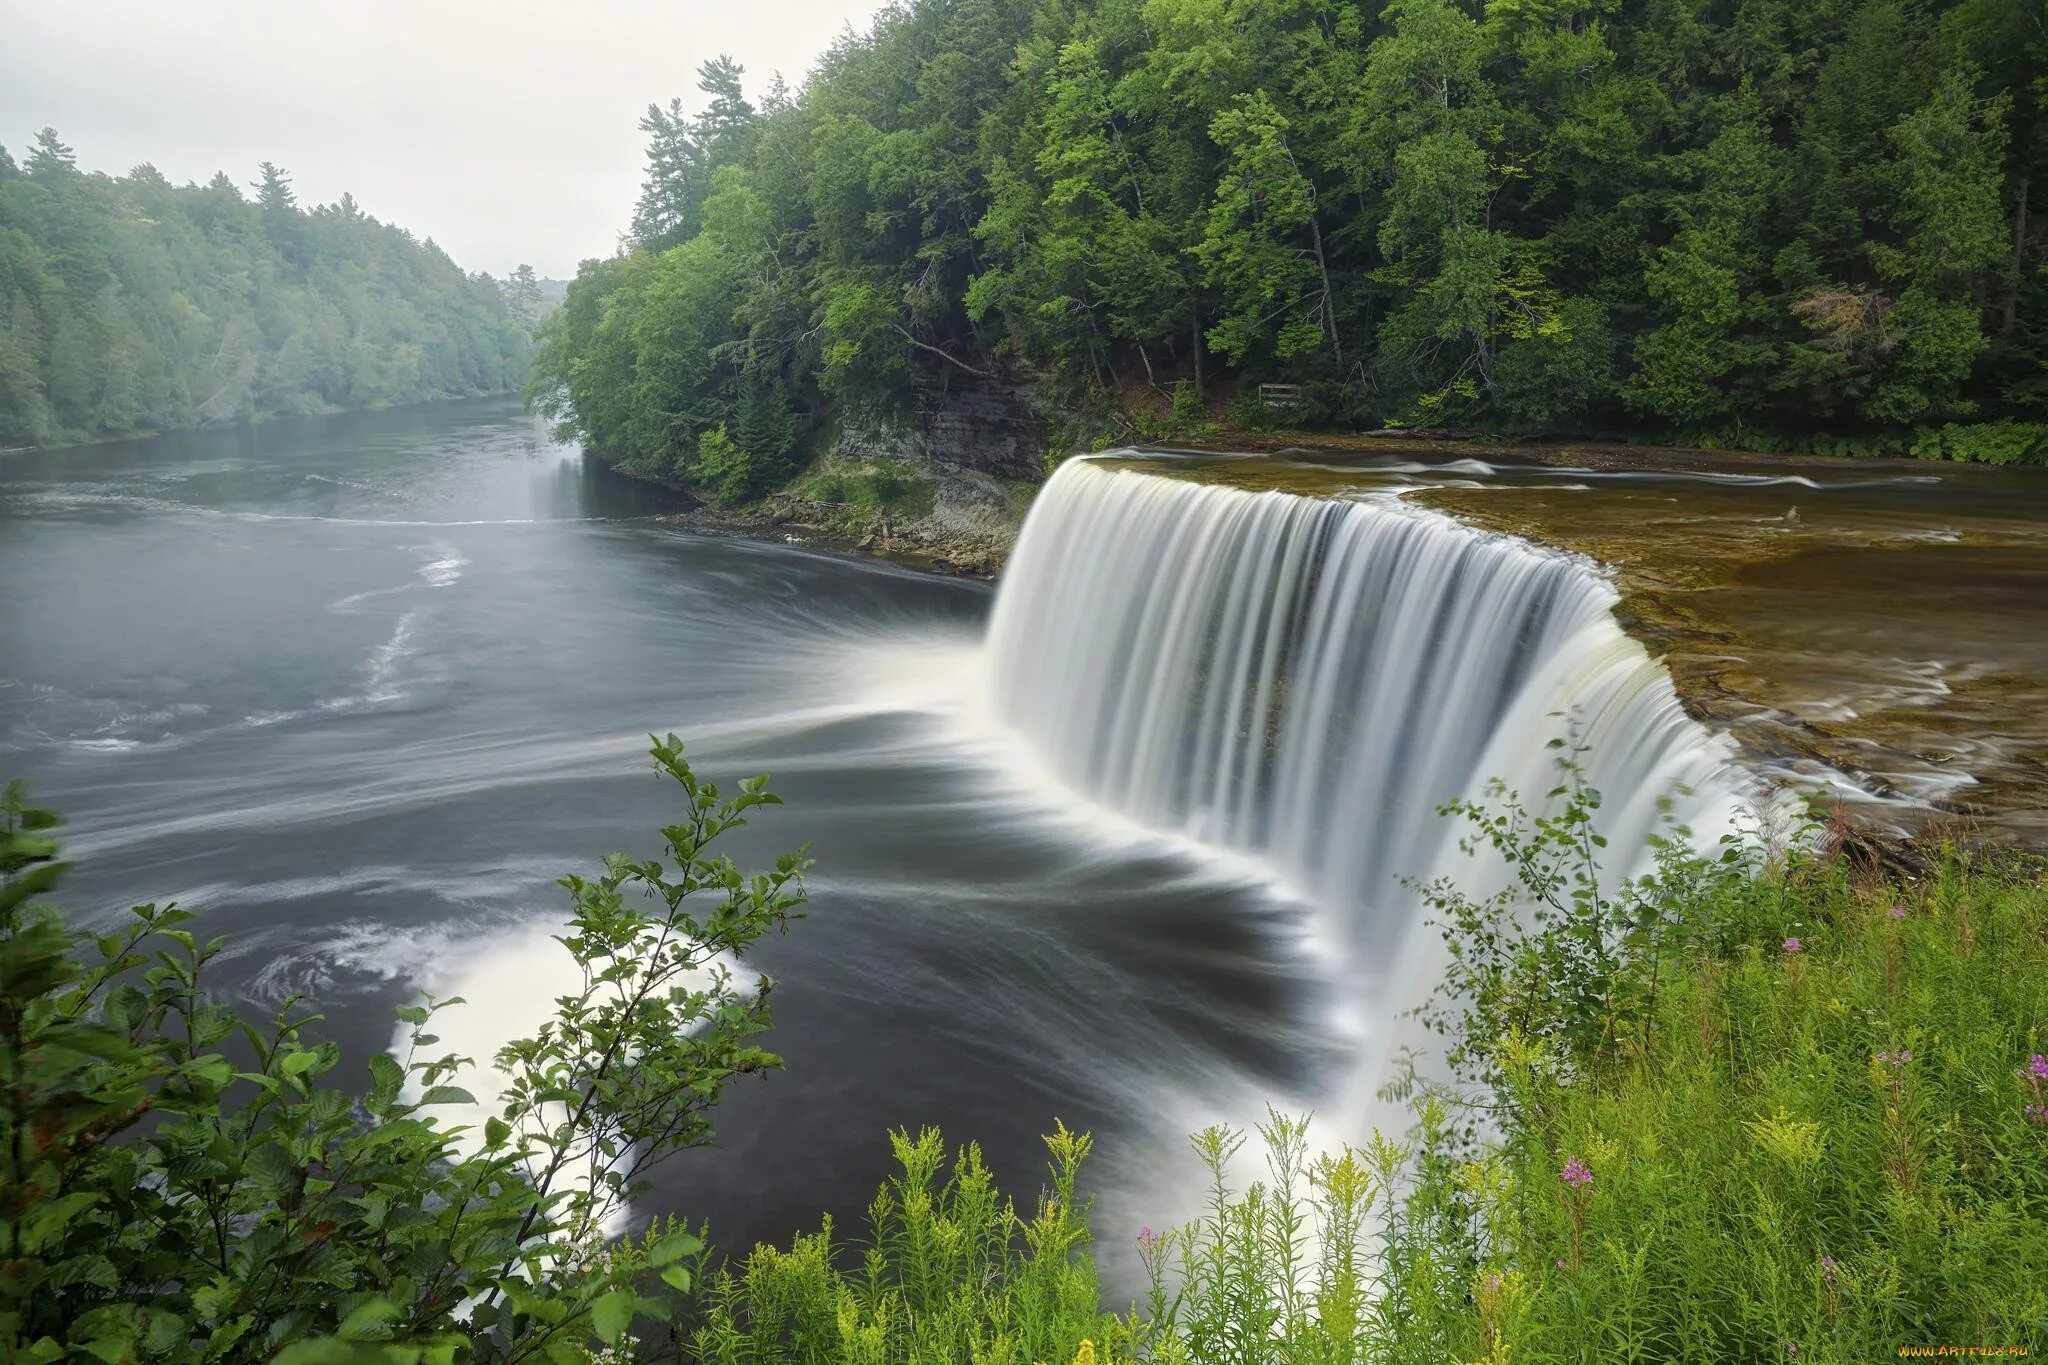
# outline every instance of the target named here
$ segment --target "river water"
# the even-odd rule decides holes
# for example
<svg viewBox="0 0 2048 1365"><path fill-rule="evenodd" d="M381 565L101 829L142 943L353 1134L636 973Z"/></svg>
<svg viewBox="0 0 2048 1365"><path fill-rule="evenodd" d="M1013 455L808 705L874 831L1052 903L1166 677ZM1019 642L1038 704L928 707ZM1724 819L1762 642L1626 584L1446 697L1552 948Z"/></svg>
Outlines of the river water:
<svg viewBox="0 0 2048 1365"><path fill-rule="evenodd" d="M1466 853L1436 808L1500 780L1533 795L1557 780L1551 738L1577 736L1616 851L1681 818L1701 837L1790 818L1756 773L1812 796L1846 792L1882 822L1966 815L2034 840L2048 749L2045 488L2034 473L1557 453L1513 466L1442 452L1227 456L1129 452L1063 467L1037 500L1002 590L810 549L701 536L662 523L669 495L606 473L505 401L482 401L0 458L0 769L70 816L68 902L80 923L106 924L134 901L179 899L232 944L214 985L259 1010L299 994L324 1011L355 1075L394 1035L391 1010L425 991L467 999L435 1031L476 1058L533 1029L569 981L558 877L614 851L653 854L674 800L643 756L649 731L677 731L701 773L723 782L766 771L787 802L733 837L742 865L811 843L811 913L754 960L777 983L775 1047L788 1072L737 1087L718 1113L720 1144L669 1164L634 1212L707 1218L727 1250L813 1228L822 1213L852 1231L887 1166L887 1129L931 1125L974 1141L1027 1200L1054 1120L1098 1135L1092 1178L1112 1289L1129 1287L1132 1233L1184 1218L1199 1183L1183 1135L1211 1121L1255 1122L1266 1103L1321 1112L1326 1143L1399 1119L1374 1097L1422 1036L1405 1016L1444 965L1416 886L1441 876L1484 896L1505 874ZM1586 552L1589 558L1475 530L1474 522Z"/></svg>
<svg viewBox="0 0 2048 1365"><path fill-rule="evenodd" d="M764 771L788 803L734 837L743 864L809 840L817 862L810 915L757 955L777 983L774 1047L788 1071L735 1088L718 1115L719 1146L677 1158L638 1210L704 1217L729 1249L807 1229L827 1210L852 1230L887 1165L886 1128L930 1124L981 1143L1014 1188L1031 1193L1053 1119L1096 1131L1106 1241L1174 1216L1151 1192L1191 1174L1180 1138L1191 1125L1311 1091L1344 1050L1344 1029L1304 962L1303 908L1170 843L1085 832L1000 764L966 704L992 589L864 560L680 533L651 521L667 495L602 472L505 401L478 401L0 458L0 776L17 775L68 818L66 851L79 862L61 897L80 922L103 925L140 900L180 900L231 943L215 984L255 1009L304 993L345 1047L344 1079L392 1039L391 1009L427 989L472 1001L442 1036L477 1055L531 1027L561 981L559 876L614 850L654 853L672 794L643 758L648 731L678 731L702 773L724 781Z"/></svg>

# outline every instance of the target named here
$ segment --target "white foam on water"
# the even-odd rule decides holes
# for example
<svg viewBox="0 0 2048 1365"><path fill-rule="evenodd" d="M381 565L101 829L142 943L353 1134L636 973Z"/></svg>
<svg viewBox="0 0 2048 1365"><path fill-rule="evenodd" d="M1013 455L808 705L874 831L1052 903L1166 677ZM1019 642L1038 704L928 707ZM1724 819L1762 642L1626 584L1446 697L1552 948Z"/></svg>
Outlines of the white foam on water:
<svg viewBox="0 0 2048 1365"><path fill-rule="evenodd" d="M422 565L418 571L418 578L428 586L438 588L451 586L461 578L463 571L471 561L452 546L440 545L428 551L436 556Z"/></svg>

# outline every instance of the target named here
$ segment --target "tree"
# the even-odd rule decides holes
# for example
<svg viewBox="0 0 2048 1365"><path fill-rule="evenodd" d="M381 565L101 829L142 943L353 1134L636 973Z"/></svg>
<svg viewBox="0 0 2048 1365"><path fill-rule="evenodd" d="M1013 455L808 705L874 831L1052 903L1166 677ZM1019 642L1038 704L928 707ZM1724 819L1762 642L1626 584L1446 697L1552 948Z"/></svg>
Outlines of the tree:
<svg viewBox="0 0 2048 1365"><path fill-rule="evenodd" d="M295 264L303 264L303 241L302 220L289 178L282 169L267 161L260 165L260 179L251 186L257 190L257 203L266 235L286 261Z"/></svg>
<svg viewBox="0 0 2048 1365"><path fill-rule="evenodd" d="M703 431L735 420L744 356L770 356L807 430L836 405L898 411L919 400L912 386L1026 378L1093 412L1160 403L1179 383L1291 381L1303 395L1290 420L1320 425L1426 420L1509 430L1586 429L1781 447L1819 438L1905 452L1934 424L2048 419L2048 247L2040 156L2048 29L2010 0L1749 0L1723 5L1691 0L1401 0L1366 6L1326 0L908 0L832 46L804 86L749 109L731 65L705 64L703 114L649 111L650 163L636 245L660 262L592 275L575 289L628 289L591 303L638 316L640 287L670 270L663 252L703 232L740 263L718 292L738 335L696 337L674 357L613 342L614 327L579 328L597 350L554 352L556 391L579 388L604 410L585 430L631 428L646 438L607 453L646 461L650 442L688 462ZM2035 449L2030 440L1941 439L1942 449ZM673 358L690 376L681 389L648 375Z"/></svg>
<svg viewBox="0 0 2048 1365"><path fill-rule="evenodd" d="M693 236L697 229L697 210L708 174L693 123L685 114L678 98L665 109L650 103L638 126L648 139L646 176L633 219L632 232L635 241L657 247Z"/></svg>
<svg viewBox="0 0 2048 1365"><path fill-rule="evenodd" d="M740 88L744 69L727 56L718 56L700 65L698 90L710 98L702 114L694 120L687 116L679 99L672 99L666 109L650 103L638 127L648 136L647 174L634 218L633 235L636 241L658 248L688 240L702 228L701 211L718 167L738 163L746 153L755 112Z"/></svg>
<svg viewBox="0 0 2048 1365"><path fill-rule="evenodd" d="M540 283L532 267L522 262L504 284L504 294L513 312L530 324L539 320L543 307L543 295Z"/></svg>
<svg viewBox="0 0 2048 1365"><path fill-rule="evenodd" d="M1225 166L1197 253L1206 268L1207 282L1221 290L1224 311L1206 337L1210 346L1229 361L1244 362L1255 345L1270 334L1273 356L1285 361L1327 342L1335 344L1334 301L1317 257L1295 240L1306 230L1318 238L1315 189L1303 174L1288 144L1289 123L1263 91L1246 96L1213 123L1210 135L1225 152ZM1277 318L1278 332L1268 331Z"/></svg>
<svg viewBox="0 0 2048 1365"><path fill-rule="evenodd" d="M28 173L34 178L45 181L60 181L76 172L76 158L73 149L61 141L53 128L45 126L35 134L35 144L27 163Z"/></svg>

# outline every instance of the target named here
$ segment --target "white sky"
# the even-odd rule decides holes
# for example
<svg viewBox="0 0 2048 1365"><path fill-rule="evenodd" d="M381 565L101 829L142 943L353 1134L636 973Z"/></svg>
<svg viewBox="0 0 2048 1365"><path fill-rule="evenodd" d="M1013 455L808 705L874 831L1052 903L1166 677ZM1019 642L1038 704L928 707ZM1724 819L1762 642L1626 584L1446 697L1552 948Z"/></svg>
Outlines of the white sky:
<svg viewBox="0 0 2048 1365"><path fill-rule="evenodd" d="M629 222L643 162L637 121L648 102L701 104L694 73L702 59L728 52L746 67L748 93L756 98L778 69L793 87L847 23L865 30L881 0L591 0L578 4L502 0L0 0L0 140L19 161L37 128L53 125L87 169L119 173L148 160L174 181L207 180L220 169L245 186L266 158L287 168L303 204L333 201L348 190L367 212L437 240L464 268L503 275L524 261L544 275L567 277L583 257L607 255Z"/></svg>

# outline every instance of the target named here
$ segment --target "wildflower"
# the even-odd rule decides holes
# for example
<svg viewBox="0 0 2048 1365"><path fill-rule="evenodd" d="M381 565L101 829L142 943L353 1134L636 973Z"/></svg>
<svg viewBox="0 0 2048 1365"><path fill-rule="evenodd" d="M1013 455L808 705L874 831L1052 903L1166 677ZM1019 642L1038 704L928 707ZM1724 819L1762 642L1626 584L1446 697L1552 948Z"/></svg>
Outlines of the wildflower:
<svg viewBox="0 0 2048 1365"><path fill-rule="evenodd" d="M1831 1255L1823 1255L1820 1264L1823 1275L1829 1285L1835 1284L1837 1277L1836 1263Z"/></svg>
<svg viewBox="0 0 2048 1365"><path fill-rule="evenodd" d="M1096 1365L1096 1356L1093 1342L1089 1339L1083 1339L1079 1344L1076 1354L1073 1359L1073 1365Z"/></svg>
<svg viewBox="0 0 2048 1365"><path fill-rule="evenodd" d="M1894 903L1888 913L1889 918L1895 921L1901 921L1908 917L1908 910L1903 903Z"/></svg>
<svg viewBox="0 0 2048 1365"><path fill-rule="evenodd" d="M2030 1123L2038 1125L2048 1125L2048 1105L2031 1104L2026 1106L2025 1111L2026 1120Z"/></svg>
<svg viewBox="0 0 2048 1365"><path fill-rule="evenodd" d="M1561 1172L1561 1179L1575 1189L1581 1189L1591 1184L1593 1179L1592 1173L1578 1156L1571 1156Z"/></svg>
<svg viewBox="0 0 2048 1365"><path fill-rule="evenodd" d="M1880 1052L1874 1055L1876 1060L1895 1069L1901 1068L1910 1062L1911 1058L1910 1050L1902 1048L1895 1052Z"/></svg>
<svg viewBox="0 0 2048 1365"><path fill-rule="evenodd" d="M1490 1293L1496 1293L1500 1291L1504 1282L1501 1274L1496 1271L1488 1275L1484 1283L1484 1289Z"/></svg>
<svg viewBox="0 0 2048 1365"><path fill-rule="evenodd" d="M2041 1054L2034 1054L2030 1059L2026 1068L2028 1076L2035 1080L2048 1081L2048 1057Z"/></svg>
<svg viewBox="0 0 2048 1365"><path fill-rule="evenodd" d="M1790 955L1795 955L1802 952L1802 945L1800 939L1795 936L1786 938L1782 946L1785 954Z"/></svg>
<svg viewBox="0 0 2048 1365"><path fill-rule="evenodd" d="M1561 1269L1565 1267L1565 1261L1561 1258L1555 1260L1555 1266Z"/></svg>

